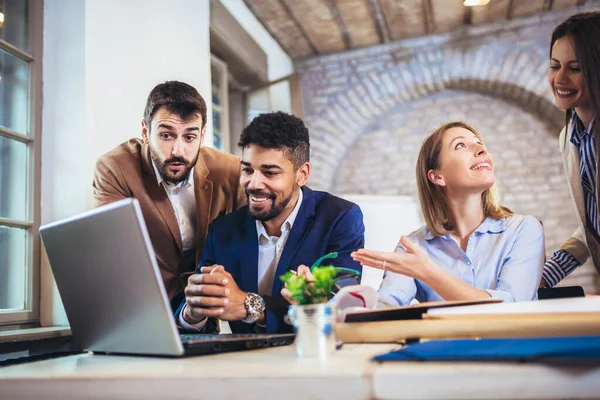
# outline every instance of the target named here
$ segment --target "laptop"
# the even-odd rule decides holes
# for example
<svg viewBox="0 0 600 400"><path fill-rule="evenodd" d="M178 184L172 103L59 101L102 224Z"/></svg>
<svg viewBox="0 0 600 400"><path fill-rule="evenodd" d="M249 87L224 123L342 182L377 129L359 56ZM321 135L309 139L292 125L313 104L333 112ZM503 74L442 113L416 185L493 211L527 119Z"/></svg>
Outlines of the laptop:
<svg viewBox="0 0 600 400"><path fill-rule="evenodd" d="M82 350L104 353L110 353L167 356L183 356L261 348L291 344L294 339L294 334L236 334L224 335L192 334L180 335L174 319L139 203L136 199L129 198L100 207L76 216L40 227L40 232L71 328L75 345Z"/></svg>

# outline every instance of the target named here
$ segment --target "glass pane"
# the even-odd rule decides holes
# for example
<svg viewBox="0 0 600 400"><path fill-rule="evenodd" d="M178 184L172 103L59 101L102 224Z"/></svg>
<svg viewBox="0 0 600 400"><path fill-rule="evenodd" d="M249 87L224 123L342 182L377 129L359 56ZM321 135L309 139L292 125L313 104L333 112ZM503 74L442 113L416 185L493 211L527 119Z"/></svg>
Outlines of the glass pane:
<svg viewBox="0 0 600 400"><path fill-rule="evenodd" d="M26 284L27 270L27 231L23 229L6 227L0 226L0 309L24 309L25 305Z"/></svg>
<svg viewBox="0 0 600 400"><path fill-rule="evenodd" d="M212 90L212 100L213 104L218 105L222 104L221 103L220 101L219 90L218 86L213 81Z"/></svg>
<svg viewBox="0 0 600 400"><path fill-rule="evenodd" d="M22 220L28 220L27 205L28 205L27 190L27 176L28 172L27 151L27 144L8 138L0 136L0 217L4 218Z"/></svg>
<svg viewBox="0 0 600 400"><path fill-rule="evenodd" d="M28 7L29 3L27 0L0 0L0 13L3 13L0 17L0 38L5 41L27 52L29 51Z"/></svg>
<svg viewBox="0 0 600 400"><path fill-rule="evenodd" d="M274 84L269 87L270 102L270 106L272 111L281 111L292 114L290 82L288 80L284 80L284 81Z"/></svg>
<svg viewBox="0 0 600 400"><path fill-rule="evenodd" d="M0 51L0 125L19 133L28 134L28 109L29 87L29 68L26 62L11 55L3 51Z"/></svg>
<svg viewBox="0 0 600 400"><path fill-rule="evenodd" d="M251 122L255 117L262 113L267 113L271 111L270 98L269 88L265 88L252 92L248 97L248 108L247 123Z"/></svg>
<svg viewBox="0 0 600 400"><path fill-rule="evenodd" d="M221 133L221 114L213 108L213 146L217 149L222 150Z"/></svg>

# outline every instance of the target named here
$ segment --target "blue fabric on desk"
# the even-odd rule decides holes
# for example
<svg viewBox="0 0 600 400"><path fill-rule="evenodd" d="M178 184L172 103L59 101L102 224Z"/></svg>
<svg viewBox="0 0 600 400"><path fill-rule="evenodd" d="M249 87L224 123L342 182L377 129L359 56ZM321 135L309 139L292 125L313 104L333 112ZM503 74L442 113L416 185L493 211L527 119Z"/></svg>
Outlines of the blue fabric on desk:
<svg viewBox="0 0 600 400"><path fill-rule="evenodd" d="M518 338L496 339L469 339L437 340L409 345L399 350L374 357L375 361L442 361L455 360L466 361L470 360L513 361L576 358L600 358L600 336L585 336L583 337Z"/></svg>

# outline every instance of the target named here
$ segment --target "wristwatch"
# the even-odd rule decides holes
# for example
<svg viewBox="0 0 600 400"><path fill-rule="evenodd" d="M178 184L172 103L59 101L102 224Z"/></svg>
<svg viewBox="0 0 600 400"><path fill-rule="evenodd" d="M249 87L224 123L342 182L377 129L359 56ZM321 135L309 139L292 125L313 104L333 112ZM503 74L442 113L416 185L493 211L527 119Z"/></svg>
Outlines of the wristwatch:
<svg viewBox="0 0 600 400"><path fill-rule="evenodd" d="M263 298L257 294L249 292L246 297L244 303L247 312L247 316L241 322L248 323L253 323L257 321L261 316L265 309L265 302Z"/></svg>

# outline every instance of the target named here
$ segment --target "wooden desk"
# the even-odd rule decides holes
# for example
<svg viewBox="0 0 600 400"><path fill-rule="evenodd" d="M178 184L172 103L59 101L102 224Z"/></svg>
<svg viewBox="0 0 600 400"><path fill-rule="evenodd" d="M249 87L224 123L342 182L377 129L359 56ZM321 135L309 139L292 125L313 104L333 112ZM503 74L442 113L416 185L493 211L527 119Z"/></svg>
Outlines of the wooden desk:
<svg viewBox="0 0 600 400"><path fill-rule="evenodd" d="M600 394L600 365L581 367L561 367L536 364L498 363L378 363L370 361L372 357L398 347L390 344L347 344L328 361L296 358L293 346L251 351L178 359L93 355L85 354L0 368L0 399L113 399L117 398L178 399L354 399L395 398L425 399L514 398L524 399L581 398L598 398Z"/></svg>

